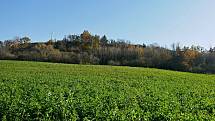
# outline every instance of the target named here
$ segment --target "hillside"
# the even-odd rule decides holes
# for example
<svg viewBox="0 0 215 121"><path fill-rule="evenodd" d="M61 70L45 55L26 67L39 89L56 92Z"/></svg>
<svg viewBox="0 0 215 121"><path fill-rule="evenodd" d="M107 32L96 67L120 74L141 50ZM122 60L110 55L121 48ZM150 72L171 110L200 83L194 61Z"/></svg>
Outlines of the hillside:
<svg viewBox="0 0 215 121"><path fill-rule="evenodd" d="M50 40L42 42L36 40L32 41L30 37L18 37L14 39L5 40L0 42L0 60L22 60L29 61L52 62L58 63L79 64L104 65L122 66L141 67L146 67L179 71L187 72L215 74L215 48L206 49L200 46L181 46L179 43L177 44L172 43L171 48L163 47L157 44L149 44L147 45L144 43L135 44L125 40L121 39L116 40L107 38L105 34L104 36L95 35L86 30L80 34L70 34L59 40Z"/></svg>
<svg viewBox="0 0 215 121"><path fill-rule="evenodd" d="M215 75L196 74L155 69L128 67L112 66L90 65L84 65L62 64L37 62L15 61L0 61L0 120L17 120L70 120L140 120L203 120L215 120Z"/></svg>

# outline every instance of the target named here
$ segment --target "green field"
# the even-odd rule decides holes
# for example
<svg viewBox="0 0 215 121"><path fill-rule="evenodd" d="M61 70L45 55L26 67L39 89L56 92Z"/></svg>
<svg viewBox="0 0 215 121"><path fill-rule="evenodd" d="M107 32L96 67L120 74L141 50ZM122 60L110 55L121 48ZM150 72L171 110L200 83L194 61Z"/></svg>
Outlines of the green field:
<svg viewBox="0 0 215 121"><path fill-rule="evenodd" d="M154 121L161 120L215 120L215 75L208 75L187 73L145 68L107 66L91 65L78 65L60 64L36 62L14 61L0 61L0 120L102 120L150 120Z"/></svg>

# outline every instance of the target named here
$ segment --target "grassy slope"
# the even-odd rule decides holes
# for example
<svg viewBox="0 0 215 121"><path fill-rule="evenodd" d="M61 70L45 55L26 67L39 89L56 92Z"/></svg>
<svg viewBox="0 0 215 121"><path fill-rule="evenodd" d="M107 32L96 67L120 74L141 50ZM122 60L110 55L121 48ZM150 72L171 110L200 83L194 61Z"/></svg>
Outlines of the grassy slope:
<svg viewBox="0 0 215 121"><path fill-rule="evenodd" d="M175 120L179 119L188 120L201 120L199 119L215 120L215 75L210 75L196 74L144 68L121 67L107 66L79 65L59 64L36 62L4 61L0 61L0 119L6 119L11 120L18 119L25 120L36 119L55 120L63 119L84 120L82 119L99 120L109 119L116 120L138 120Z"/></svg>

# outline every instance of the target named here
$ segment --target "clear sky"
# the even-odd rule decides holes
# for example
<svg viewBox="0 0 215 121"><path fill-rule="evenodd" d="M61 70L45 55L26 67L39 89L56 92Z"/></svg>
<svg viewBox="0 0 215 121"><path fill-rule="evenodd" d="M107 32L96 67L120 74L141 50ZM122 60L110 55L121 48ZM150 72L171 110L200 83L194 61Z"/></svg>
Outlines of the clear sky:
<svg viewBox="0 0 215 121"><path fill-rule="evenodd" d="M215 46L215 0L0 0L0 40L10 39L16 36L30 36L33 41L44 41L50 38L51 33L54 32L54 38L60 39L69 34L79 34L84 30L88 30L92 33L101 35L105 34L112 39L123 39L131 41L133 43L157 43L163 46L169 46L173 43L180 42L181 44L192 45L190 44L200 45L206 47Z"/></svg>

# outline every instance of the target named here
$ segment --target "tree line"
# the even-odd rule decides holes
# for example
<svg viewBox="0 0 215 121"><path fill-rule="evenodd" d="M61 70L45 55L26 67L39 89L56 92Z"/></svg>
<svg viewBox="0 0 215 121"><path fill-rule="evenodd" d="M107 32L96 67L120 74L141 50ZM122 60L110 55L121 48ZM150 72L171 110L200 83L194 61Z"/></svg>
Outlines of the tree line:
<svg viewBox="0 0 215 121"><path fill-rule="evenodd" d="M198 46L194 46L188 47L186 46L182 47L178 44L173 44L171 49L166 48L155 44L145 45L147 44L133 44L127 41L123 40L115 40L109 39L105 36L93 35L87 31L85 31L79 35L70 35L66 36L61 40L49 40L46 42L31 42L31 39L28 37L17 37L13 39L9 40L0 41L0 59L22 60L39 61L54 62L61 63L84 64L114 65L144 67L156 68L183 71L202 73L215 73L215 48L211 48L207 50L202 47Z"/></svg>

